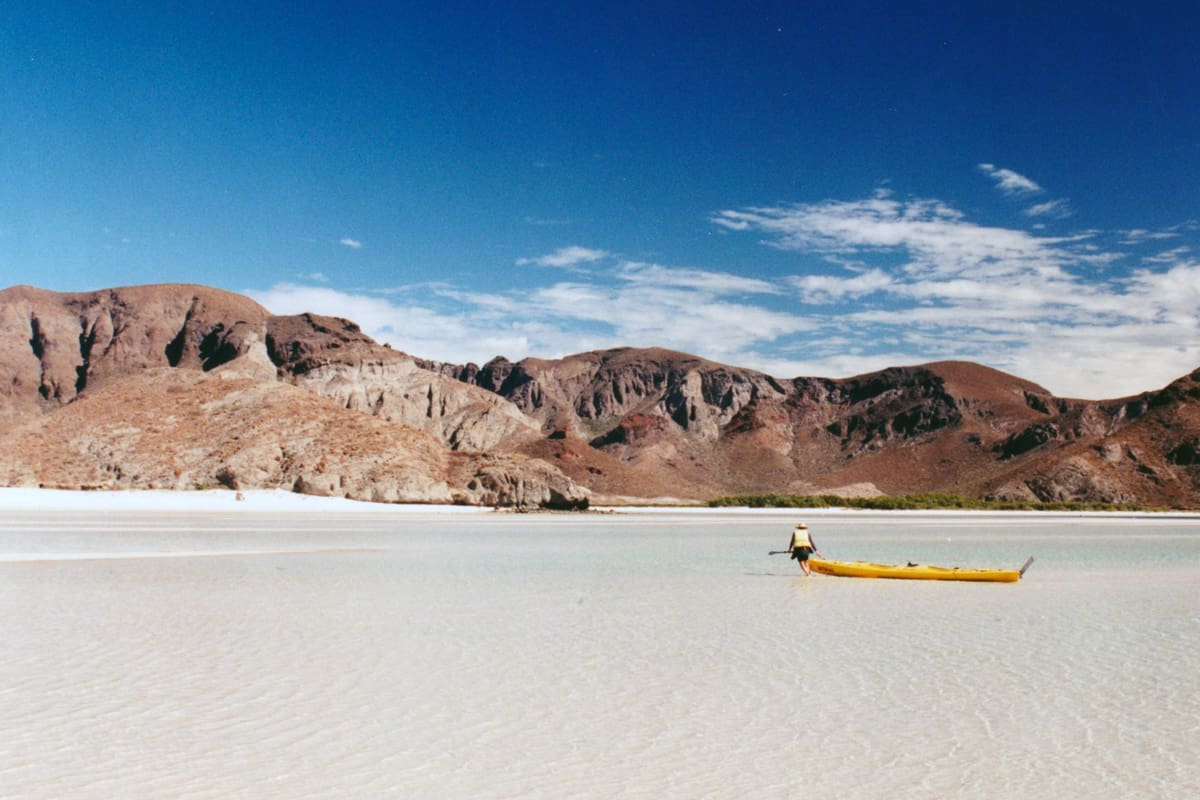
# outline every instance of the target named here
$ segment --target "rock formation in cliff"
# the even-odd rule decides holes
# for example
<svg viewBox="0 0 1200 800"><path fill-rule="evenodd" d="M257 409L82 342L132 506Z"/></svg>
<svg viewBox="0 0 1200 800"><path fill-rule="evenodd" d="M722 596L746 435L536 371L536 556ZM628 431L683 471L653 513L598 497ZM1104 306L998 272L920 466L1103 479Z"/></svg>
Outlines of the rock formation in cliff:
<svg viewBox="0 0 1200 800"><path fill-rule="evenodd" d="M537 424L499 396L422 368L410 356L375 343L350 321L310 314L270 318L266 325L267 353L285 380L346 407L428 432L455 449L476 451L507 450L524 438L537 437Z"/></svg>

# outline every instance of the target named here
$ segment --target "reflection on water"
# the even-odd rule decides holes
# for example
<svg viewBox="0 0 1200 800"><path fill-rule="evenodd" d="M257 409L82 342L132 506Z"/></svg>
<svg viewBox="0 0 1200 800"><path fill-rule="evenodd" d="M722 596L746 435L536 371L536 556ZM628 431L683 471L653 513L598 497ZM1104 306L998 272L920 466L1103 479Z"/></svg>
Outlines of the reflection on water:
<svg viewBox="0 0 1200 800"><path fill-rule="evenodd" d="M0 797L474 797L953 797L1058 796L1099 798L1200 796L1200 764L1194 743L1200 720L1200 524L1190 521L879 517L808 519L825 555L837 558L1015 568L1031 553L1039 560L1015 586L799 577L795 563L766 552L785 545L793 515L401 516L129 515L103 520L30 516L8 519L0 535L3 554L157 554L156 558L0 562ZM210 559L195 553L256 552Z"/></svg>

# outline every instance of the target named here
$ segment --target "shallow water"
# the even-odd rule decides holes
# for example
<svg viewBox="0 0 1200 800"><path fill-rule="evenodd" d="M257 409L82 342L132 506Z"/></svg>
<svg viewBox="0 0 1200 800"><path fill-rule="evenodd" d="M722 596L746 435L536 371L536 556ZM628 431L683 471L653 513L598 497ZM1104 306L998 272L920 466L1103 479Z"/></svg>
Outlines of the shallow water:
<svg viewBox="0 0 1200 800"><path fill-rule="evenodd" d="M8 514L0 523L0 798L331 798L335 797L656 798L1196 797L1200 794L1200 527L1197 520L853 515L808 518L819 547L832 558L1014 568L1032 553L1038 560L1018 585L802 578L787 557L766 554L785 545L796 514L473 515L143 514Z"/></svg>

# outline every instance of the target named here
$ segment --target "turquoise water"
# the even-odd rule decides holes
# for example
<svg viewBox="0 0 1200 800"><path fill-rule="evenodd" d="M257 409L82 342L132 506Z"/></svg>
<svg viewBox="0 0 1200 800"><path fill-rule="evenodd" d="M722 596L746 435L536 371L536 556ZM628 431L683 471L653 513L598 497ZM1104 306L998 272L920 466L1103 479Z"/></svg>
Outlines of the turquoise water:
<svg viewBox="0 0 1200 800"><path fill-rule="evenodd" d="M780 550L799 514L659 513L606 515L435 515L205 514L8 515L0 532L0 797L266 797L679 798L1187 797L1200 791L1200 521L1184 519L818 514L805 518L825 556L844 559L1008 568L1038 558L1016 585L803 578Z"/></svg>

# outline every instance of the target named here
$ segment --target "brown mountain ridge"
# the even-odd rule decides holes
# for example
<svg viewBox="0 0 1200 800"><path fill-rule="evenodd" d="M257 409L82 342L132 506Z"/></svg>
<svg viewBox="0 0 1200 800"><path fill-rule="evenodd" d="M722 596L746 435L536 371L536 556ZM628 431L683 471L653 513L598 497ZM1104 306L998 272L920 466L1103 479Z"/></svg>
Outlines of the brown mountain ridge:
<svg viewBox="0 0 1200 800"><path fill-rule="evenodd" d="M1093 401L1060 398L1031 382L970 362L944 362L893 368L845 379L776 377L668 350L623 348L552 359L493 360L479 367L421 360L373 341L349 320L307 314L277 317L244 296L198 285L160 285L62 294L18 285L0 293L0 484L99 488L278 488L370 500L578 507L595 500L614 502L760 492L886 494L938 491L998 499L1107 501L1185 508L1200 507L1200 370L1138 397Z"/></svg>

